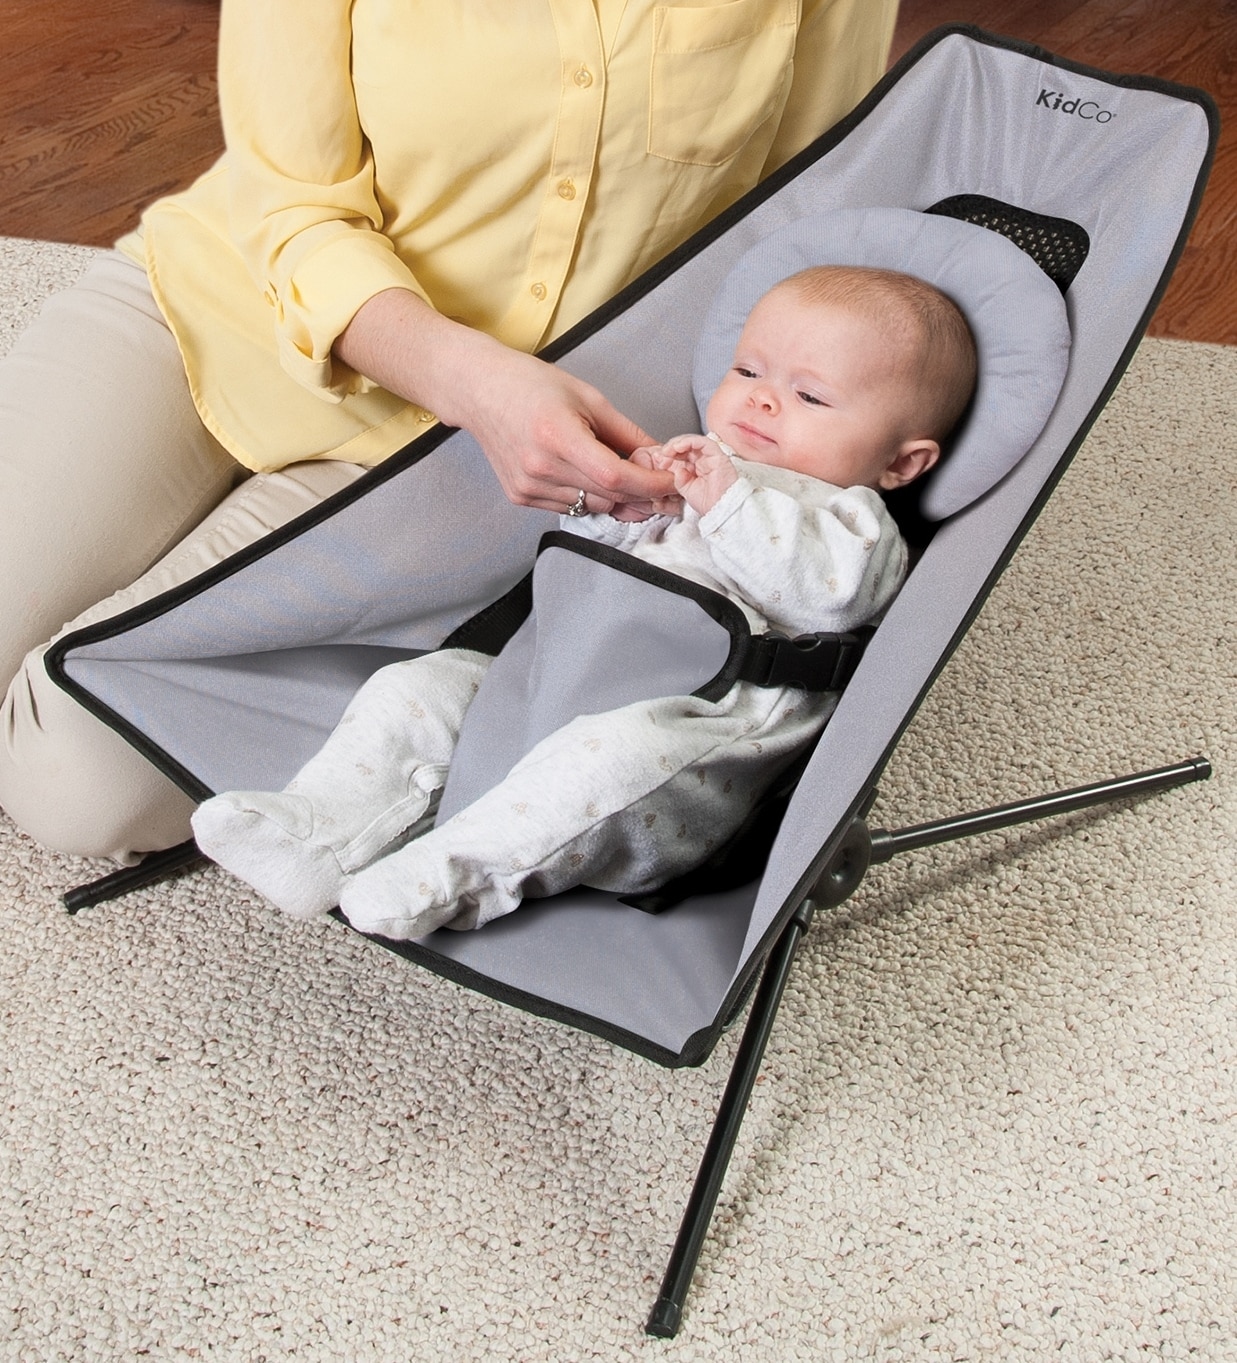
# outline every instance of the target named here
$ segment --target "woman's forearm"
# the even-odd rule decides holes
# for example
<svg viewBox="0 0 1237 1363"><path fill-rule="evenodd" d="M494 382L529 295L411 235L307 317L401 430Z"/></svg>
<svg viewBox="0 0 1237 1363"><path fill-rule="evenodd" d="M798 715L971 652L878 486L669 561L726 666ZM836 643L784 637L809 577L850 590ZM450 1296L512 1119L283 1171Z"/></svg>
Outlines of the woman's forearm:
<svg viewBox="0 0 1237 1363"><path fill-rule="evenodd" d="M394 394L428 409L449 425L468 426L457 393L461 377L486 367L486 354L502 349L499 343L482 333L440 315L411 290L393 288L377 294L362 305L336 343L333 351L341 361Z"/></svg>
<svg viewBox="0 0 1237 1363"><path fill-rule="evenodd" d="M559 368L508 347L484 333L439 315L414 292L396 288L375 294L357 312L333 349L341 361L390 391L429 410L445 423L466 429L477 439L512 502L562 511L584 491L589 511L607 510L617 505L645 506L674 493L669 473L637 466L622 458L651 437L620 413L597 390Z"/></svg>

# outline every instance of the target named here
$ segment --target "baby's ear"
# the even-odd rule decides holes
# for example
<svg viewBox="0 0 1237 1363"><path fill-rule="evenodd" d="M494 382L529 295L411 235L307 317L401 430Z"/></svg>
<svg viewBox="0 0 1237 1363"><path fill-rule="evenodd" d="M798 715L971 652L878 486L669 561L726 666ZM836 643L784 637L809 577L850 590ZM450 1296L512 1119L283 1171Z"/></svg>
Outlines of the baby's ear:
<svg viewBox="0 0 1237 1363"><path fill-rule="evenodd" d="M893 490L908 484L928 471L936 464L940 456L940 446L937 441L928 439L914 439L904 442L880 478L879 487L884 490Z"/></svg>

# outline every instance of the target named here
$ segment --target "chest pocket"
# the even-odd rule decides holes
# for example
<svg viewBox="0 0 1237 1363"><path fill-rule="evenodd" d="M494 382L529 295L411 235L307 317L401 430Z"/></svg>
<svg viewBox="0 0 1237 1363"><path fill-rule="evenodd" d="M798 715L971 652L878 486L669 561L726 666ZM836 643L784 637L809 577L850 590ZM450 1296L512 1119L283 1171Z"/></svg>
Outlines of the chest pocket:
<svg viewBox="0 0 1237 1363"><path fill-rule="evenodd" d="M669 160L705 166L721 166L738 152L756 130L782 110L790 87L799 9L798 0L731 0L727 3L657 8L654 17L648 144L648 153Z"/></svg>

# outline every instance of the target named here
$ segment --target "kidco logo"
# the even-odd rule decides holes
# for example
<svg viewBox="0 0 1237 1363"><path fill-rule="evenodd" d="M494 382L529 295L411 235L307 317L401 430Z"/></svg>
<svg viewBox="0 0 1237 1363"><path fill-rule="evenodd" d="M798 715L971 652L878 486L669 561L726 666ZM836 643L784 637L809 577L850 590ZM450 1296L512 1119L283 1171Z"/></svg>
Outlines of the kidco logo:
<svg viewBox="0 0 1237 1363"><path fill-rule="evenodd" d="M1113 111L1103 110L1094 100L1083 100L1078 97L1066 98L1067 93L1041 89L1036 105L1068 114L1076 115L1081 118L1103 124L1110 122L1114 116Z"/></svg>

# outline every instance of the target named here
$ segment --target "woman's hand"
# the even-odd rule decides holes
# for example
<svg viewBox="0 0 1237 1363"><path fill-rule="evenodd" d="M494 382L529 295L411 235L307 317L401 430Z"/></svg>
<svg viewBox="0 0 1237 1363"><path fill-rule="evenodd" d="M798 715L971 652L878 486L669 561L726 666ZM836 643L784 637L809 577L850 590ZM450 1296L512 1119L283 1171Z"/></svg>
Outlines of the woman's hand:
<svg viewBox="0 0 1237 1363"><path fill-rule="evenodd" d="M669 474L621 457L650 441L645 431L616 410L598 390L560 369L483 337L491 346L485 380L461 395L456 418L444 418L471 431L483 448L508 498L515 503L562 511L584 490L588 512L610 511L622 505L651 514L655 501L674 492Z"/></svg>
<svg viewBox="0 0 1237 1363"><path fill-rule="evenodd" d="M657 515L679 517L683 513L683 498L676 493L668 496L645 501L620 504L611 509L610 514L614 519L625 522L641 522ZM633 450L629 458L629 464L639 467L667 471L673 476L673 460L665 457L661 446L645 446Z"/></svg>
<svg viewBox="0 0 1237 1363"><path fill-rule="evenodd" d="M598 390L560 369L510 348L480 332L439 315L411 290L391 289L372 297L356 314L335 345L335 354L345 363L395 393L430 410L444 422L465 429L477 439L511 502L563 512L584 492L586 509L592 513L624 506L649 515L661 499L674 494L671 474L620 458L650 441L646 433L616 410Z"/></svg>

